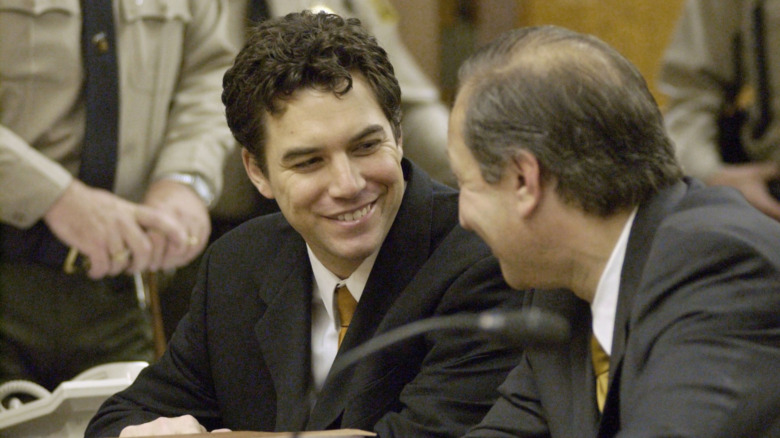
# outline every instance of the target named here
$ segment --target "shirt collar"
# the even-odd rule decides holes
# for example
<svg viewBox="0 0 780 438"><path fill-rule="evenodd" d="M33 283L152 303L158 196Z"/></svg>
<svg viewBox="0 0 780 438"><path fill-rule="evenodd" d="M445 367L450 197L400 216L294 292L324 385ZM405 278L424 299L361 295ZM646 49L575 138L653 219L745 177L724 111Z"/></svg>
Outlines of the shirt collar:
<svg viewBox="0 0 780 438"><path fill-rule="evenodd" d="M620 277L627 247L630 231L637 211L635 207L625 224L619 238L614 247L599 281L594 298L591 305L593 332L605 352L611 354L612 341L620 284Z"/></svg>
<svg viewBox="0 0 780 438"><path fill-rule="evenodd" d="M366 258L352 274L347 278L342 280L337 276L327 269L312 251L307 243L307 250L312 268L314 280L313 289L313 301L321 300L331 320L336 324L336 320L334 312L333 296L336 287L345 284L354 298L359 302L378 254L379 249Z"/></svg>

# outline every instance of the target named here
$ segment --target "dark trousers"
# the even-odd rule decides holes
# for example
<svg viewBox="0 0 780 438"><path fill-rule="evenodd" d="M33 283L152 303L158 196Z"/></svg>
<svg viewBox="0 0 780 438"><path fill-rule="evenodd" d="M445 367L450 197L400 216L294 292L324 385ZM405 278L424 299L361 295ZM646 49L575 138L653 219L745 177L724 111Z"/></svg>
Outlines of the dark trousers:
<svg viewBox="0 0 780 438"><path fill-rule="evenodd" d="M83 275L67 275L57 269L37 264L0 262L0 382L15 379L31 380L51 390L63 381L71 379L79 373L94 366L110 362L144 360L152 363L154 356L149 313L139 307L132 277L123 276L99 281L94 281Z"/></svg>

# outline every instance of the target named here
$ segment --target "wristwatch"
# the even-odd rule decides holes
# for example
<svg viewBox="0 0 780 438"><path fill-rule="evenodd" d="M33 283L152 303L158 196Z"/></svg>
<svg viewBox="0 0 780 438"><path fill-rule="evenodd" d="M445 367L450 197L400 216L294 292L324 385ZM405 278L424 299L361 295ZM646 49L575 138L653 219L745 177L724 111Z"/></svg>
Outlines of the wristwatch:
<svg viewBox="0 0 780 438"><path fill-rule="evenodd" d="M163 175L157 180L169 180L178 182L189 186L205 204L208 209L211 206L215 199L215 194L213 189L209 185L204 178L196 174L181 172L176 172Z"/></svg>

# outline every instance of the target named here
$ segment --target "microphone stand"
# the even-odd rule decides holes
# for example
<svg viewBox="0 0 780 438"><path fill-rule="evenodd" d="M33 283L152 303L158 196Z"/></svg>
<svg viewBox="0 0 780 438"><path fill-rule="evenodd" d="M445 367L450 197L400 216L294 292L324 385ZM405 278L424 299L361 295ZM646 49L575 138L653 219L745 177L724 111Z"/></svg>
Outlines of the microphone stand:
<svg viewBox="0 0 780 438"><path fill-rule="evenodd" d="M413 322L396 328L379 335L337 357L329 373L335 375L365 357L400 341L432 331L443 330L461 331L466 330L483 332L487 337L495 339L509 346L535 346L561 343L567 341L570 337L569 323L564 317L534 308L528 308L518 311L491 311L473 314L459 314L429 318Z"/></svg>

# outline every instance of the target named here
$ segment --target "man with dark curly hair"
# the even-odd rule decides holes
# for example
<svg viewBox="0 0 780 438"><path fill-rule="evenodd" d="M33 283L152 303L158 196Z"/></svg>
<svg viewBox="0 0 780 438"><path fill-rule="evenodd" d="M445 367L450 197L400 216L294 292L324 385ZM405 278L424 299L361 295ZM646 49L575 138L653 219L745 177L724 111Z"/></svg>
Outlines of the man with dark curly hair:
<svg viewBox="0 0 780 438"><path fill-rule="evenodd" d="M401 342L340 371L330 371L335 358L381 333L423 318L518 305L523 296L503 283L497 262L483 242L458 226L457 191L435 182L417 166L403 158L400 89L386 53L355 19L345 20L336 15L304 12L262 22L253 32L224 79L223 99L230 128L242 146L245 170L261 194L278 202L281 212L251 220L216 241L204 256L189 312L175 332L165 355L141 374L132 386L108 400L94 418L85 436L131 436L212 431L218 429L284 431L354 428L374 431L383 437L457 437L481 419L497 395L496 388L519 358L519 351L492 344L477 335L435 332Z"/></svg>

